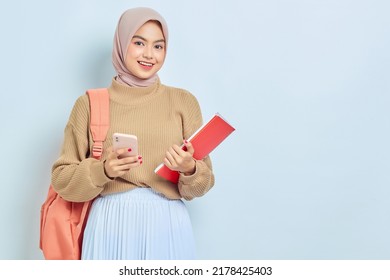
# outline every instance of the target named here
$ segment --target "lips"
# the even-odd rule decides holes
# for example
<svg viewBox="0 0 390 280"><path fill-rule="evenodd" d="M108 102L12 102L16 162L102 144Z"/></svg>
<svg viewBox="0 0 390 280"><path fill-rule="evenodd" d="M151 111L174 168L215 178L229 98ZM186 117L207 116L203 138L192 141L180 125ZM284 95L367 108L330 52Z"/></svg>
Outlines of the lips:
<svg viewBox="0 0 390 280"><path fill-rule="evenodd" d="M138 61L138 62L143 68L147 68L148 69L152 68L154 64L152 63L142 61Z"/></svg>

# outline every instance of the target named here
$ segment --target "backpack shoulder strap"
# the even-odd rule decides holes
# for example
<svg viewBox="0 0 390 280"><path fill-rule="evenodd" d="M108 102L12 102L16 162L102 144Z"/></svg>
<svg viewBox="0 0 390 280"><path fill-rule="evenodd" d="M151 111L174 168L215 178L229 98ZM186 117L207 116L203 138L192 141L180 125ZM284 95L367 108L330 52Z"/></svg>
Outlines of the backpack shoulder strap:
<svg viewBox="0 0 390 280"><path fill-rule="evenodd" d="M92 150L92 156L99 160L103 152L103 142L105 141L108 130L110 125L109 120L109 96L107 88L99 88L97 89L90 89L86 91L89 97L90 105L90 129L92 136L94 144Z"/></svg>

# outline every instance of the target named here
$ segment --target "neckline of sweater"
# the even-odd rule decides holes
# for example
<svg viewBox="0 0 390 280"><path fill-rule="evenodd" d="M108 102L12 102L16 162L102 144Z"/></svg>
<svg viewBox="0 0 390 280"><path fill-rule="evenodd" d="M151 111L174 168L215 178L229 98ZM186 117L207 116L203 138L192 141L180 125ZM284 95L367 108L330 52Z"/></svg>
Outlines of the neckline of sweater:
<svg viewBox="0 0 390 280"><path fill-rule="evenodd" d="M153 85L146 87L131 87L120 83L113 78L112 81L111 86L108 88L110 96L110 100L117 103L127 106L132 106L146 102L150 101L161 93L161 83L158 78Z"/></svg>

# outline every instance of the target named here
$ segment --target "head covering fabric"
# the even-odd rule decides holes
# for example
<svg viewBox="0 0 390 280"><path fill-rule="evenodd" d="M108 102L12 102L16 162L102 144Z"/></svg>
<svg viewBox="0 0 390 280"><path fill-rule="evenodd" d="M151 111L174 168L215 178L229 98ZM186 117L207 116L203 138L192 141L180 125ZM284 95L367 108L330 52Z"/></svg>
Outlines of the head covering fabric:
<svg viewBox="0 0 390 280"><path fill-rule="evenodd" d="M133 36L142 25L151 20L157 20L161 25L165 41L165 51L167 46L168 36L168 30L166 22L160 14L151 8L139 7L140 8L127 9L121 16L117 25L114 37L112 57L113 65L117 74L116 79L118 82L135 87L144 87L152 85L158 78L158 74L155 74L151 77L147 79L141 79L132 74L126 67L125 64L126 56L128 47Z"/></svg>

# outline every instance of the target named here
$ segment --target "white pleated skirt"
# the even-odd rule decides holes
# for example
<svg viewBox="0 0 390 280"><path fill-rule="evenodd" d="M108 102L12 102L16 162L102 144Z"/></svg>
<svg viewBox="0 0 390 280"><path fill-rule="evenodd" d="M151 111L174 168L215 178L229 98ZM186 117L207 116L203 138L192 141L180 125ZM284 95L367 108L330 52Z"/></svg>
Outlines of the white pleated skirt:
<svg viewBox="0 0 390 280"><path fill-rule="evenodd" d="M137 188L130 191L98 197L93 202L84 234L81 259L89 260L93 259L106 260L189 260L195 259L195 245L191 222L187 209L182 200L170 200L149 188Z"/></svg>

